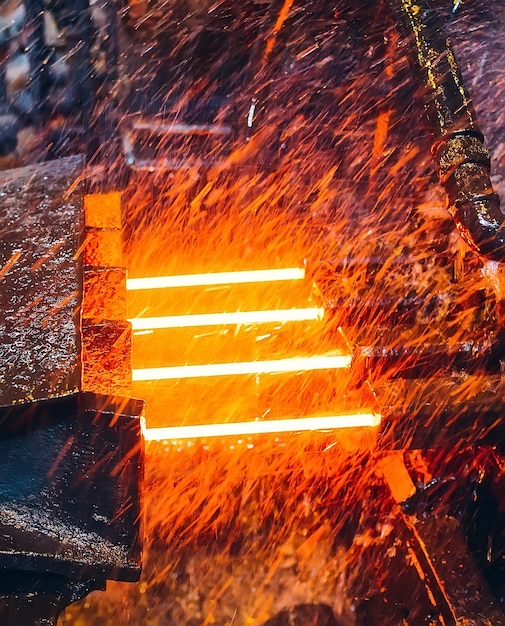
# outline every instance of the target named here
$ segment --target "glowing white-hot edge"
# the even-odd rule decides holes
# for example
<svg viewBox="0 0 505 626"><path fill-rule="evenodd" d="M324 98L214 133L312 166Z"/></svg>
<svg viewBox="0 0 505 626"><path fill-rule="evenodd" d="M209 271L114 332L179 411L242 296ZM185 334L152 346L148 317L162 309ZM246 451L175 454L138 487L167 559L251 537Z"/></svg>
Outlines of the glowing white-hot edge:
<svg viewBox="0 0 505 626"><path fill-rule="evenodd" d="M146 441L175 441L183 439L192 439L214 437L239 436L276 433L312 431L327 431L351 428L364 428L380 426L381 416L373 413L358 413L354 414L271 420L212 424L158 428L144 428L144 437Z"/></svg>
<svg viewBox="0 0 505 626"><path fill-rule="evenodd" d="M127 290L153 289L198 286L204 286L234 284L261 282L297 280L302 280L305 276L305 268L283 268L279 269L253 270L229 272L194 274L155 277L135 278L127 279L126 284Z"/></svg>
<svg viewBox="0 0 505 626"><path fill-rule="evenodd" d="M163 367L135 369L132 372L132 381L162 380L235 375L260 374L309 371L316 370L350 368L352 355L339 355L337 356L321 356L303 357L275 360L241 362Z"/></svg>
<svg viewBox="0 0 505 626"><path fill-rule="evenodd" d="M182 315L138 318L129 319L134 331L202 326L223 325L240 325L274 323L282 323L298 321L321 320L324 316L324 308L313 308L308 308L253 311L243 311L219 313Z"/></svg>

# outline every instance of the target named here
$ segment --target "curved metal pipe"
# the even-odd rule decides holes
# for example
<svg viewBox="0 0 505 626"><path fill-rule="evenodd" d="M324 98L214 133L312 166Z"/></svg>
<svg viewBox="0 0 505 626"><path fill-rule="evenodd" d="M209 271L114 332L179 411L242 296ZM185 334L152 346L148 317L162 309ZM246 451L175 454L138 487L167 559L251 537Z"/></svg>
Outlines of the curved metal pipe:
<svg viewBox="0 0 505 626"><path fill-rule="evenodd" d="M483 136L478 126L471 99L465 88L459 67L450 43L445 35L442 22L428 0L387 0L395 15L398 27L407 44L409 60L415 77L423 90L427 115L434 135L432 153L437 163L440 183L444 186L447 194L448 210L455 222L459 232L468 245L482 256L499 261L505 261L505 217L501 211L499 198L494 191L490 177L490 159L488 151L483 143Z"/></svg>

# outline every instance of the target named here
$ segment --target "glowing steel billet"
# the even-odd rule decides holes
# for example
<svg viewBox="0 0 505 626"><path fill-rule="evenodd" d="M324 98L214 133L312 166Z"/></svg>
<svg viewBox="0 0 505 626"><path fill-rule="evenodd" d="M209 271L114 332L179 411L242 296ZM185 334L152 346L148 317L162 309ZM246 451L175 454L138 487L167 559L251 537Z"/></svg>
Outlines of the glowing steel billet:
<svg viewBox="0 0 505 626"><path fill-rule="evenodd" d="M340 355L338 356L318 356L291 358L287 359L243 362L234 362L215 364L192 365L136 369L132 370L132 381L162 380L233 375L280 373L329 369L340 369L350 367L352 357L348 355Z"/></svg>
<svg viewBox="0 0 505 626"><path fill-rule="evenodd" d="M184 315L138 318L129 319L133 330L180 328L199 326L226 325L239 325L273 323L281 323L297 321L318 320L324 318L324 308L316 308L311 308L253 311L244 311L221 313Z"/></svg>
<svg viewBox="0 0 505 626"><path fill-rule="evenodd" d="M358 413L354 414L313 417L228 423L158 428L145 428L144 437L146 441L174 440L202 438L222 436L239 436L274 433L310 431L323 431L348 428L377 427L381 421L381 416L373 413Z"/></svg>
<svg viewBox="0 0 505 626"><path fill-rule="evenodd" d="M293 280L302 280L305 276L305 268L284 268L282 269L252 270L231 272L196 274L153 277L126 279L127 290L156 289L165 288L218 285Z"/></svg>

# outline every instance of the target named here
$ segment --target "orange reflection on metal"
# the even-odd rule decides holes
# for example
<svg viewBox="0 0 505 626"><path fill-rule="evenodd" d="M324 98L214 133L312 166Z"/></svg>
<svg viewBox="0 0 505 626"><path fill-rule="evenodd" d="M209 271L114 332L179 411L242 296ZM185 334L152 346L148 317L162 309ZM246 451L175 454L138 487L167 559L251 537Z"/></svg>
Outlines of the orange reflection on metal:
<svg viewBox="0 0 505 626"><path fill-rule="evenodd" d="M312 431L324 431L351 428L377 427L381 421L381 416L373 413L358 413L352 414L284 419L199 425L158 428L145 428L144 433L145 441L153 441L191 439L213 437L242 436L260 434Z"/></svg>
<svg viewBox="0 0 505 626"><path fill-rule="evenodd" d="M132 370L132 381L160 380L237 375L253 375L274 373L295 372L318 370L350 368L352 357L348 355L338 355L336 356L316 356L258 361L234 362L213 364L191 365L136 369Z"/></svg>

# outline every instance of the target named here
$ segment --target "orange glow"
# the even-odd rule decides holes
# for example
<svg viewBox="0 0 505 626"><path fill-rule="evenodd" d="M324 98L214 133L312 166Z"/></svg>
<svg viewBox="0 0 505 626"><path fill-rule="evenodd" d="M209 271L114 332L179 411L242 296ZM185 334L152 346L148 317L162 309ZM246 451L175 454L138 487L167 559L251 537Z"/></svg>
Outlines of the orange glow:
<svg viewBox="0 0 505 626"><path fill-rule="evenodd" d="M283 6L282 6L273 29L272 33L268 36L262 61L264 65L268 59L274 48L277 36L288 16L292 6L295 0L284 0Z"/></svg>
<svg viewBox="0 0 505 626"><path fill-rule="evenodd" d="M305 268L283 268L281 269L253 270L230 272L208 273L153 277L127 279L127 290L153 289L183 287L220 285L275 281L302 280L305 276Z"/></svg>
<svg viewBox="0 0 505 626"><path fill-rule="evenodd" d="M221 313L166 316L129 319L134 331L141 330L147 330L190 327L199 326L228 325L237 325L292 322L297 321L320 320L324 317L324 308L313 308L268 310L262 311L242 311Z"/></svg>
<svg viewBox="0 0 505 626"><path fill-rule="evenodd" d="M381 415L370 413L358 413L354 414L326 416L243 422L199 425L161 428L145 428L144 433L145 441L177 440L213 437L238 436L262 434L311 431L324 431L348 428L378 427L381 421Z"/></svg>
<svg viewBox="0 0 505 626"><path fill-rule="evenodd" d="M187 378L239 375L250 375L276 373L310 371L317 370L350 368L352 357L349 355L338 355L336 356L318 356L258 361L221 363L217 364L190 365L180 366L134 369L132 373L132 381L180 379Z"/></svg>

